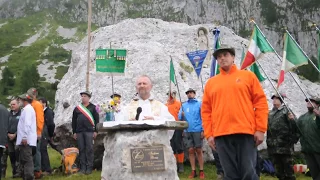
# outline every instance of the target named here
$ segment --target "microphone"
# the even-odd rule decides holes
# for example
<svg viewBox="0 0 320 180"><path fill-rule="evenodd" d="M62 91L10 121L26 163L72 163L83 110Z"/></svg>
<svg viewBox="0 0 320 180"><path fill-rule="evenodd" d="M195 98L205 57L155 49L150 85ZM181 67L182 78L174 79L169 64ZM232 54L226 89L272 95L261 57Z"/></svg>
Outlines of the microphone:
<svg viewBox="0 0 320 180"><path fill-rule="evenodd" d="M139 120L139 117L142 111L142 108L140 107L137 108L137 113L135 119L138 120Z"/></svg>

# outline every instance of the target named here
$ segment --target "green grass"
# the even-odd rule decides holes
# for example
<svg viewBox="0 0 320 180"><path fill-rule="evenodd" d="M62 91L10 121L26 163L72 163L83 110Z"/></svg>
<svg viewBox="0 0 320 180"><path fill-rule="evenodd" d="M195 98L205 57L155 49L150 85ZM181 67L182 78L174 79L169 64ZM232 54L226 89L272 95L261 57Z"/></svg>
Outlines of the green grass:
<svg viewBox="0 0 320 180"><path fill-rule="evenodd" d="M72 180L79 180L96 179L100 179L101 175L101 171L95 171L90 175L80 175L76 174L68 176L58 173L51 176L44 177L43 179L46 180L65 180L63 179ZM51 166L53 168L57 168L60 166L61 162L61 155L57 152L54 150L50 148L48 148ZM204 170L206 177L206 179L215 179L216 177L216 172L215 167L212 163L208 163L204 165ZM185 166L185 171L183 174L179 174L179 176L180 180L188 180L188 176L191 171L191 167L187 164ZM297 174L297 179L300 180L310 180L312 179L301 174ZM9 158L8 160L7 177L12 177L11 168ZM269 176L263 176L259 179L264 180L276 180L277 178ZM5 178L5 180L12 180L12 178ZM198 179L200 178L196 178L196 180Z"/></svg>

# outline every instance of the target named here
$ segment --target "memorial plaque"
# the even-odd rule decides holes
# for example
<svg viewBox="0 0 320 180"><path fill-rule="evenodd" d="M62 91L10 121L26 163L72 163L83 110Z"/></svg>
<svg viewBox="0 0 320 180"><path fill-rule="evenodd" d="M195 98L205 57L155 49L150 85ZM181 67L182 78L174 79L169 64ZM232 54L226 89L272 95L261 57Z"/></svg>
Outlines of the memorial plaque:
<svg viewBox="0 0 320 180"><path fill-rule="evenodd" d="M140 172L165 171L164 151L163 147L138 147L140 148L136 148L130 149L131 159L131 165L132 171L133 173Z"/></svg>

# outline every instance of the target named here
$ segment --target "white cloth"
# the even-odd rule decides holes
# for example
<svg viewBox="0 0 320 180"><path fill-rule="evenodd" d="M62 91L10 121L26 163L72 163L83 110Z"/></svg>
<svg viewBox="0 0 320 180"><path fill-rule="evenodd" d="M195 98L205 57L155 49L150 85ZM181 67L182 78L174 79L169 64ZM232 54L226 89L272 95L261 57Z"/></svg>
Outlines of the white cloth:
<svg viewBox="0 0 320 180"><path fill-rule="evenodd" d="M37 139L36 124L36 116L35 111L31 105L29 104L23 108L18 124L17 133L17 138L16 145L21 145L22 138L23 139L27 139L27 142L29 146L36 146Z"/></svg>
<svg viewBox="0 0 320 180"><path fill-rule="evenodd" d="M168 110L168 107L166 106L162 103L160 103L161 107L160 115L157 116L153 114L151 108L151 104L150 100L153 100L153 96L152 96L148 99L144 100L139 97L138 104L139 102L139 107L143 108L142 109L142 111L139 117L139 121L143 121L145 115L146 116L151 116L155 119L153 120L170 121L175 121L174 117L172 116ZM115 120L118 121L129 120L129 114L128 109L127 111L128 106L124 107L123 107L120 112L115 114Z"/></svg>

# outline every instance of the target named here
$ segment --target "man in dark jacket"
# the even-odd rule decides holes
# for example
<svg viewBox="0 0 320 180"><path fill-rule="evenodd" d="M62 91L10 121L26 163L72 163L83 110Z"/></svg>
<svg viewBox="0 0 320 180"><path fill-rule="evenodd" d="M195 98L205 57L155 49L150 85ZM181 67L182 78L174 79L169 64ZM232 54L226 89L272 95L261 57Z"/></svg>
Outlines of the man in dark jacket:
<svg viewBox="0 0 320 180"><path fill-rule="evenodd" d="M10 103L10 109L11 109L10 113L8 131L8 149L9 157L11 162L13 178L20 177L20 170L18 169L19 165L19 150L17 146L16 147L17 132L17 128L19 120L21 113L21 111L18 100L17 99L13 99Z"/></svg>
<svg viewBox="0 0 320 180"><path fill-rule="evenodd" d="M320 119L320 113L319 109L320 103L320 99L318 98L309 98L311 102L311 103L306 99L307 104L308 112L307 112L299 117L297 124L301 131L301 137L300 141L301 145L301 150L304 154L311 175L314 180L319 180L320 178L320 123L319 125Z"/></svg>
<svg viewBox="0 0 320 180"><path fill-rule="evenodd" d="M0 159L2 158L3 152L4 149L7 143L7 134L8 130L9 114L8 110L6 109L4 105L0 103ZM2 169L2 165L0 162L0 169ZM1 176L0 175L0 180L1 180Z"/></svg>
<svg viewBox="0 0 320 180"><path fill-rule="evenodd" d="M41 165L42 173L43 175L47 175L51 174L51 170L50 161L47 149L48 142L51 142L53 137L55 127L54 118L54 113L52 109L48 106L48 103L46 99L42 97L43 98L39 98L39 102L42 103L44 110L44 125L41 138L40 150L41 156Z"/></svg>
<svg viewBox="0 0 320 180"><path fill-rule="evenodd" d="M93 160L94 156L93 151L93 141L97 134L96 124L98 123L99 119L99 115L94 104L90 103L91 93L86 91L80 93L82 103L75 108L73 112L72 122L72 126L74 137L77 141L78 146L79 150L80 168L79 173L86 174L91 174L93 169Z"/></svg>
<svg viewBox="0 0 320 180"><path fill-rule="evenodd" d="M272 160L276 170L276 174L279 179L295 180L295 177L293 169L293 160L294 144L298 141L299 137L299 133L297 129L297 125L296 124L294 115L289 111L287 107L283 105L283 102L278 94L271 96L271 98L273 101L273 109L269 113L268 122L267 139L268 153ZM285 94L281 94L282 97L285 97Z"/></svg>

